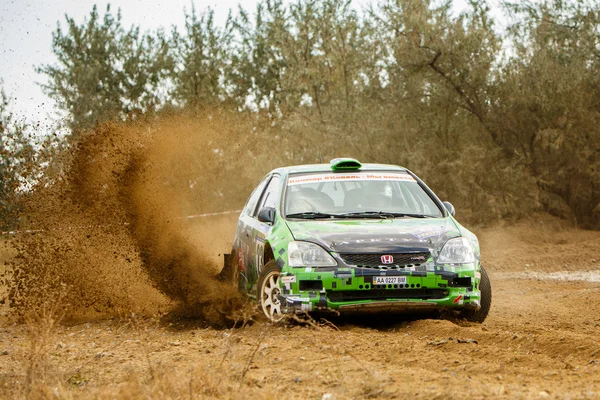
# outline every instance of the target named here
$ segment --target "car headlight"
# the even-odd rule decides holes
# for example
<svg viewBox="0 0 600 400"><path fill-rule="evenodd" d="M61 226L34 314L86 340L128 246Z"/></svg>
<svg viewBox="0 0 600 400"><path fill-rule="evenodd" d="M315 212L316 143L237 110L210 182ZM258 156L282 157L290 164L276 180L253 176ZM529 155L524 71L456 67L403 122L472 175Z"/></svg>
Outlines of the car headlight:
<svg viewBox="0 0 600 400"><path fill-rule="evenodd" d="M438 264L466 264L475 262L475 256L473 248L467 239L463 237L459 237L448 240L443 247L439 254L437 261Z"/></svg>
<svg viewBox="0 0 600 400"><path fill-rule="evenodd" d="M288 244L288 265L292 267L305 267L334 266L338 264L333 257L324 249L318 245L309 242L293 241Z"/></svg>

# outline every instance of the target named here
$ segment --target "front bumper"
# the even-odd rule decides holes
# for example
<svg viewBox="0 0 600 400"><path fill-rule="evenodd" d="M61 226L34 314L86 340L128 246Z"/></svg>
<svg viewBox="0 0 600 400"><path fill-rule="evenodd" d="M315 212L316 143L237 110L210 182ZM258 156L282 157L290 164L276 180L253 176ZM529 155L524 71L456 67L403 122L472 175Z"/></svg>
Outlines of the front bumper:
<svg viewBox="0 0 600 400"><path fill-rule="evenodd" d="M413 312L430 311L438 309L457 309L461 308L480 309L479 273L474 270L455 272L443 267L436 267L434 271L383 271L378 269L354 267L313 268L307 267L283 271L281 277L281 294L279 295L283 313L318 311L336 311L340 313L367 313L380 311L401 312ZM406 284L373 285L374 276L406 276Z"/></svg>

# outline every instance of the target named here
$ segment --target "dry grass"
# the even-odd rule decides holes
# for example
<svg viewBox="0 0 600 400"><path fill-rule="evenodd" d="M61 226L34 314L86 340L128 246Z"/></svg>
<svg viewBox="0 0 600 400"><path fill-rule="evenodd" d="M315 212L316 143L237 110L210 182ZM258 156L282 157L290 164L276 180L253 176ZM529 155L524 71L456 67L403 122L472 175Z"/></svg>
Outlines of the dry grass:
<svg viewBox="0 0 600 400"><path fill-rule="evenodd" d="M241 398L251 395L256 398L274 398L279 393L298 397L279 385L272 387L273 379L260 374L266 358L272 358L279 346L273 344L272 336L291 330L311 331L321 335L340 331L330 320L319 323L309 318L290 320L288 326L264 324L240 319L239 327L222 330L195 326L193 322L170 323L163 319L132 316L122 319L74 325L60 324L59 312L62 299L56 299L54 306L47 308L43 314L28 317L26 325L14 325L14 339L22 334L27 338L17 357L17 378L10 383L0 368L0 396L32 398L36 399L119 398L137 399L146 398L176 399L185 398ZM379 390L377 382L372 379L367 393ZM340 376L344 373L340 366L334 366L335 375ZM336 386L339 378L326 378ZM261 390L267 385L276 391L272 392ZM111 362L117 355L121 361ZM275 358L276 363L282 362L281 358ZM90 343L86 336L94 337ZM103 368L110 370L105 375ZM302 380L296 377L297 384Z"/></svg>

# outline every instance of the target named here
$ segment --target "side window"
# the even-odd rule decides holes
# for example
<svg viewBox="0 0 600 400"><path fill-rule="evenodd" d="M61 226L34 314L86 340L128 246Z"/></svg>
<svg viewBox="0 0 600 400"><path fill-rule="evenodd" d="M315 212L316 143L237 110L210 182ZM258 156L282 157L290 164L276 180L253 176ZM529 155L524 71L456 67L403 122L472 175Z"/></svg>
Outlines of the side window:
<svg viewBox="0 0 600 400"><path fill-rule="evenodd" d="M278 175L274 175L267 187L262 198L261 199L260 206L256 208L254 215L258 213L261 208L266 206L271 207L275 207L277 203L279 197L280 191L280 178Z"/></svg>
<svg viewBox="0 0 600 400"><path fill-rule="evenodd" d="M254 190L248 200L243 210L244 214L252 216L255 209L258 201L263 192L266 185L269 181L270 175L264 178Z"/></svg>

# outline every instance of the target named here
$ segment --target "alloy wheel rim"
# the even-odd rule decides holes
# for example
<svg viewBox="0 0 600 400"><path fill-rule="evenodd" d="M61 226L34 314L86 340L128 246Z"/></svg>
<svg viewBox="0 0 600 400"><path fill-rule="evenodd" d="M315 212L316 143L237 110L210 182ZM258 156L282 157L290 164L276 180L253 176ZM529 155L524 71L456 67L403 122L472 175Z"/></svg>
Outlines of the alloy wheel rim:
<svg viewBox="0 0 600 400"><path fill-rule="evenodd" d="M282 319L283 315L281 312L281 304L278 296L280 292L279 283L279 273L272 271L265 278L265 283L263 286L261 297L261 306L264 314L272 321L278 321Z"/></svg>

